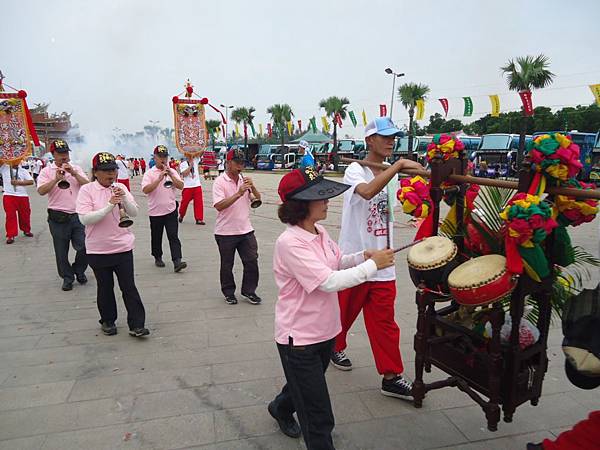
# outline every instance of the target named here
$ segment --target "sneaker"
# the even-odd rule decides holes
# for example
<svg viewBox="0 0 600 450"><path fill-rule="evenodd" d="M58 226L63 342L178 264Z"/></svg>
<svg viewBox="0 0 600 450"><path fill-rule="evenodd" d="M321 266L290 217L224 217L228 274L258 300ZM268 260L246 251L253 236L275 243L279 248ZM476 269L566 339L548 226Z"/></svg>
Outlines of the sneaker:
<svg viewBox="0 0 600 450"><path fill-rule="evenodd" d="M183 217L179 216L178 221L180 223L182 223L184 219Z"/></svg>
<svg viewBox="0 0 600 450"><path fill-rule="evenodd" d="M7 244L13 244L15 242L14 238L10 237L12 238L7 238L6 243Z"/></svg>
<svg viewBox="0 0 600 450"><path fill-rule="evenodd" d="M161 257L157 258L155 258L155 265L158 267L165 267L165 264Z"/></svg>
<svg viewBox="0 0 600 450"><path fill-rule="evenodd" d="M33 233L29 232L24 232L24 234L23 232L24 236L28 237L32 237L34 236Z"/></svg>
<svg viewBox="0 0 600 450"><path fill-rule="evenodd" d="M84 274L79 274L81 275L76 275L77 282L82 285L87 283L88 281L87 276Z"/></svg>
<svg viewBox="0 0 600 450"><path fill-rule="evenodd" d="M333 351L331 355L331 362L333 366L340 370L347 371L352 370L352 365L351 361L347 356L344 351L338 351L340 352Z"/></svg>
<svg viewBox="0 0 600 450"><path fill-rule="evenodd" d="M381 392L383 395L397 398L412 399L412 383L406 379L401 375L399 375L394 378L387 380L384 378L382 381L382 385Z"/></svg>
<svg viewBox="0 0 600 450"><path fill-rule="evenodd" d="M238 303L237 298L236 299L235 295L228 295L230 296L225 296L225 302L228 304L233 305Z"/></svg>
<svg viewBox="0 0 600 450"><path fill-rule="evenodd" d="M257 305L261 303L262 301L262 299L254 293L252 294L246 294L242 293L242 296L246 298L248 302L254 305Z"/></svg>
<svg viewBox="0 0 600 450"><path fill-rule="evenodd" d="M73 288L73 282L72 280L64 279L63 282L61 289L64 291L71 291Z"/></svg>
<svg viewBox="0 0 600 450"><path fill-rule="evenodd" d="M299 438L301 435L301 430L298 423L292 415L288 417L284 418L277 415L274 400L268 404L268 411L272 417L276 420L282 432L286 435L293 438Z"/></svg>
<svg viewBox="0 0 600 450"><path fill-rule="evenodd" d="M117 334L117 329L114 323L115 322L101 322L101 326L102 332L106 335L112 336Z"/></svg>
<svg viewBox="0 0 600 450"><path fill-rule="evenodd" d="M147 336L151 333L150 332L147 328L141 327L139 328L135 328L129 331L129 335L133 337L140 337Z"/></svg>
<svg viewBox="0 0 600 450"><path fill-rule="evenodd" d="M179 260L175 261L174 262L174 272L178 273L179 272L187 267L187 263L183 261Z"/></svg>
<svg viewBox="0 0 600 450"><path fill-rule="evenodd" d="M196 223L198 225L205 225L205 222L200 220L197 220Z"/></svg>

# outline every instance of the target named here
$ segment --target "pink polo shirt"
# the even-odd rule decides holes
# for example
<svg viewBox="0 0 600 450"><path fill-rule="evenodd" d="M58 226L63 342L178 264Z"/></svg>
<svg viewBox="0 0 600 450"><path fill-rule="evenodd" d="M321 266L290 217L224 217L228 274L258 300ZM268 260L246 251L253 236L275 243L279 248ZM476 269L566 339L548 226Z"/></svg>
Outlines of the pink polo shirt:
<svg viewBox="0 0 600 450"><path fill-rule="evenodd" d="M126 252L133 249L135 237L130 228L122 228L118 226L120 216L118 206L115 206L104 218L97 223L85 226L85 236L86 252L89 254L112 254ZM86 214L104 208L108 203L112 195L112 190L101 185L96 180L81 187L77 200L76 207L77 214ZM134 198L124 185L120 183L116 183L125 193L129 202L135 203Z"/></svg>
<svg viewBox="0 0 600 450"><path fill-rule="evenodd" d="M76 202L81 186L76 177L65 171L65 178L71 186L67 189L60 189L56 183L48 193L48 208L72 214L76 212ZM57 167L55 163L51 163L42 169L38 177L37 184L41 186L55 179L56 175ZM87 179L88 178L84 171L77 165L71 164L74 170L81 176Z"/></svg>
<svg viewBox="0 0 600 450"><path fill-rule="evenodd" d="M215 229L214 233L217 235L240 235L249 233L254 230L249 220L251 199L249 191L226 209L217 212L217 216L215 222ZM232 180L226 172L217 177L213 185L212 191L213 199L213 206L221 201L234 195L239 189L243 183L242 177L240 176L237 183Z"/></svg>
<svg viewBox="0 0 600 450"><path fill-rule="evenodd" d="M160 182L157 188L148 194L146 194L148 198L148 212L149 216L163 216L172 213L176 208L176 187L168 188L164 187L164 182L168 179L166 178L161 182ZM157 167L153 167L144 174L141 184L142 190L146 186L154 182L156 179L161 177L162 173ZM173 171L171 171L171 178L181 181L181 177Z"/></svg>
<svg viewBox="0 0 600 450"><path fill-rule="evenodd" d="M341 258L339 247L322 226L316 225L319 234L315 235L297 226L289 226L276 241L273 260L274 277L279 290L275 311L275 339L277 343L288 345L291 336L295 345L308 345L326 341L335 337L341 330L340 312L337 292L328 293L317 289L329 276L334 270L338 270Z"/></svg>

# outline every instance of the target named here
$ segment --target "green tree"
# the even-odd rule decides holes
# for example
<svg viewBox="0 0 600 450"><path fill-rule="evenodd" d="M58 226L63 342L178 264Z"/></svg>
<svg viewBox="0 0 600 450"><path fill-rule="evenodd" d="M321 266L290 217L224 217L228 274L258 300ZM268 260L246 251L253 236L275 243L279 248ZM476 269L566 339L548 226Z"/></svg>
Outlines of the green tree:
<svg viewBox="0 0 600 450"><path fill-rule="evenodd" d="M206 127L210 137L213 151L214 153L215 147L215 135L218 128L220 127L221 123L219 120L215 120L211 119L210 120L206 120Z"/></svg>
<svg viewBox="0 0 600 450"><path fill-rule="evenodd" d="M414 83L405 83L398 88L398 97L403 106L408 110L409 116L408 145L408 158L412 160L413 146L413 137L415 132L413 123L415 109L417 100L425 100L430 89L427 85Z"/></svg>
<svg viewBox="0 0 600 450"><path fill-rule="evenodd" d="M285 130L287 122L291 120L294 115L291 107L287 104L274 104L267 109L267 113L271 115L271 119L274 125L275 129L279 132L281 141L281 152L285 144Z"/></svg>
<svg viewBox="0 0 600 450"><path fill-rule="evenodd" d="M519 92L530 91L546 87L551 84L555 75L548 69L549 65L549 58L542 54L534 57L532 56L518 57L513 60L509 60L507 64L500 68L501 72L506 75L509 89ZM519 147L517 158L517 164L520 165L523 157L527 127L528 122L524 109L521 124Z"/></svg>
<svg viewBox="0 0 600 450"><path fill-rule="evenodd" d="M247 145L248 141L247 130L248 125L253 126L255 108L250 106L251 107L239 107L235 109L231 112L231 119L236 122L242 124L244 131L244 154L247 159L248 146Z"/></svg>
<svg viewBox="0 0 600 450"><path fill-rule="evenodd" d="M337 124L335 117L338 113L342 120L346 118L347 110L347 105L351 102L345 97L340 97L332 96L321 100L319 103L319 107L324 109L327 116L331 118L333 123L333 145L332 154L334 166L334 170L338 170L338 159L337 152L338 154L337 137Z"/></svg>

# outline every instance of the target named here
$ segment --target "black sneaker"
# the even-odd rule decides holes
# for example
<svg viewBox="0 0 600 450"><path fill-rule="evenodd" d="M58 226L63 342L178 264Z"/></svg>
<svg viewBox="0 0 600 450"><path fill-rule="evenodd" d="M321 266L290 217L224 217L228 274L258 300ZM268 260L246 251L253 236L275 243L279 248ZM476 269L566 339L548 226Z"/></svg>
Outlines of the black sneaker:
<svg viewBox="0 0 600 450"><path fill-rule="evenodd" d="M114 323L115 322L101 322L101 326L102 332L106 335L112 336L117 334L117 329Z"/></svg>
<svg viewBox="0 0 600 450"><path fill-rule="evenodd" d="M293 438L299 438L301 435L301 430L298 423L293 416L283 418L276 414L276 408L273 400L268 406L268 411L272 417L276 420L282 432L286 435Z"/></svg>
<svg viewBox="0 0 600 450"><path fill-rule="evenodd" d="M187 263L183 261L179 260L175 261L174 262L174 272L178 273L179 272L187 267Z"/></svg>
<svg viewBox="0 0 600 450"><path fill-rule="evenodd" d="M200 220L196 220L196 224L199 225L205 225L205 222Z"/></svg>
<svg viewBox="0 0 600 450"><path fill-rule="evenodd" d="M529 450L543 450L543 446L541 443L535 444L537 443L527 443L527 445L526 449Z"/></svg>
<svg viewBox="0 0 600 450"><path fill-rule="evenodd" d="M246 294L242 293L242 296L246 298L248 302L254 305L256 305L261 304L262 300L261 298L254 293L252 294Z"/></svg>
<svg viewBox="0 0 600 450"><path fill-rule="evenodd" d="M235 295L228 295L230 296L225 296L225 302L228 304L233 305L238 303L237 298L236 299Z"/></svg>
<svg viewBox="0 0 600 450"><path fill-rule="evenodd" d="M340 370L347 371L352 370L352 365L351 361L347 356L344 351L337 352L333 351L330 359L333 366Z"/></svg>
<svg viewBox="0 0 600 450"><path fill-rule="evenodd" d="M87 283L88 281L87 276L84 274L79 274L81 275L76 275L77 282L82 285Z"/></svg>
<svg viewBox="0 0 600 450"><path fill-rule="evenodd" d="M61 289L64 291L71 291L73 288L73 281L71 280L64 279L63 282Z"/></svg>
<svg viewBox="0 0 600 450"><path fill-rule="evenodd" d="M139 337L148 336L150 333L148 329L146 328L140 327L142 328L135 328L129 331L129 335L135 337Z"/></svg>
<svg viewBox="0 0 600 450"><path fill-rule="evenodd" d="M385 377L382 381L381 393L386 396L398 398L408 399L412 399L412 383L400 375L386 381Z"/></svg>
<svg viewBox="0 0 600 450"><path fill-rule="evenodd" d="M157 258L155 258L155 265L158 267L165 267L165 264L161 257Z"/></svg>

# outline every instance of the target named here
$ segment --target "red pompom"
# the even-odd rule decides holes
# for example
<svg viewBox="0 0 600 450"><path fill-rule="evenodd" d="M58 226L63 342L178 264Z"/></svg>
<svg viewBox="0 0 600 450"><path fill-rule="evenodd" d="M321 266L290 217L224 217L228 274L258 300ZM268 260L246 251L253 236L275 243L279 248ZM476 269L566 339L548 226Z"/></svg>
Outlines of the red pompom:
<svg viewBox="0 0 600 450"><path fill-rule="evenodd" d="M208 104L209 101L208 98L204 97L206 98L202 98L201 100L201 104Z"/></svg>
<svg viewBox="0 0 600 450"><path fill-rule="evenodd" d="M178 103L179 99L177 96L174 96L172 99L173 103L176 104Z"/></svg>
<svg viewBox="0 0 600 450"><path fill-rule="evenodd" d="M26 98L27 96L27 95L26 91L22 90L19 90L18 93L18 97L22 99Z"/></svg>

